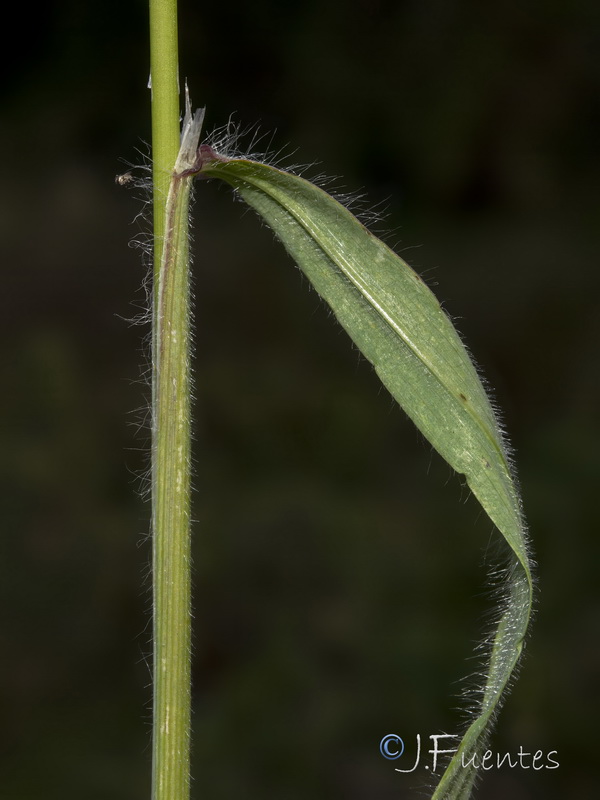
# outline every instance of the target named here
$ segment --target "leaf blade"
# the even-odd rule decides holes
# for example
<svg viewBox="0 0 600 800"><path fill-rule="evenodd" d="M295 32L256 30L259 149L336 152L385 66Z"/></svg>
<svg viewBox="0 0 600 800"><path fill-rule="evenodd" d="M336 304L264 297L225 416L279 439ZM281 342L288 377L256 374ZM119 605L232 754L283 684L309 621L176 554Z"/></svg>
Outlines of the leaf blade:
<svg viewBox="0 0 600 800"><path fill-rule="evenodd" d="M495 635L490 638L490 665L478 715L467 731L433 796L437 798L469 798L475 772L462 767L461 754L478 753L483 748L492 719L519 658L531 615L532 579L519 497L512 477L506 447L492 407L471 360L451 322L428 287L402 259L368 231L351 213L319 188L301 178L260 163L242 159L225 159L212 156L203 161L202 174L220 178L231 184L243 200L256 210L278 237L375 370L380 379L432 445L457 472L464 475L471 490L508 543L512 553L511 578Z"/></svg>

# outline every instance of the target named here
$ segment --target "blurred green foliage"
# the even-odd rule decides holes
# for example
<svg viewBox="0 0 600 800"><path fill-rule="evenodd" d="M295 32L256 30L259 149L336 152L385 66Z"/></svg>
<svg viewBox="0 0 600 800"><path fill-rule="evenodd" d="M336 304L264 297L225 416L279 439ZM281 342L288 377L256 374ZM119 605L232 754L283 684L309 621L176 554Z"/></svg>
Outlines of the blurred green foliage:
<svg viewBox="0 0 600 800"><path fill-rule="evenodd" d="M593 500L598 482L598 191L599 82L597 6L591 0L487 4L456 0L275 3L271 0L213 6L181 1L181 64L196 104L207 104L207 127L224 124L233 110L244 126L259 123L276 149L297 150L290 160L313 163L353 191L365 188L370 203L387 205L387 219L375 226L435 288L493 387L513 442L539 568L539 610L520 679L506 706L492 747L498 751L558 749L558 771L490 771L480 789L481 799L592 797L598 669L597 516ZM404 798L428 776L399 776L377 751L383 734L426 735L458 727L460 678L477 665L469 659L491 600L481 589L499 546L464 489L411 428L268 233L220 188L208 183L197 187L195 279L197 293L194 727L195 797ZM140 233L138 198L112 181L125 160L142 164L149 134L148 59L144 2L26 5L17 9L18 49L4 51L2 122L4 212L0 219L4 280L1 498L4 522L0 556L3 734L0 797L9 800L143 798L149 791L149 653L148 508L138 495L147 466L147 429L137 425L147 402L145 328L126 324L143 302L144 264L127 242Z"/></svg>

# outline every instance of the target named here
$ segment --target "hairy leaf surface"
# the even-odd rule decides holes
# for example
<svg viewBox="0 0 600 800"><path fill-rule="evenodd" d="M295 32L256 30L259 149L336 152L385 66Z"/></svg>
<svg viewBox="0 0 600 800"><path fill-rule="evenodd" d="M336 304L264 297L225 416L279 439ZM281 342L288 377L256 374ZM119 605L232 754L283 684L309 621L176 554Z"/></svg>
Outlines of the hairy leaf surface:
<svg viewBox="0 0 600 800"><path fill-rule="evenodd" d="M492 718L519 657L531 612L532 582L520 502L496 416L472 362L453 325L428 287L397 254L370 233L348 210L321 189L302 178L264 164L243 159L225 159L204 145L199 152L198 172L226 181L268 224L367 359L371 362L382 382L442 457L466 480L480 504L507 541L511 555L506 592L501 604L497 626L490 639L488 672L476 715L433 795L435 799L468 799L477 771L468 763L472 756L483 751Z"/></svg>

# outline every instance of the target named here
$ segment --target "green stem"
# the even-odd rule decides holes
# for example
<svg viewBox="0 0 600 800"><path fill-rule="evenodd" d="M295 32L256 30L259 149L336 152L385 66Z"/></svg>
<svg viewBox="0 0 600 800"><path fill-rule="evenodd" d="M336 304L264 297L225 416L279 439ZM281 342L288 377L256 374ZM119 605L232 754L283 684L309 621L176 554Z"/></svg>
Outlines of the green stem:
<svg viewBox="0 0 600 800"><path fill-rule="evenodd" d="M162 243L165 230L165 211L171 175L179 149L180 138L179 123L179 88L178 67L177 0L150 0L150 42L152 117L153 200L154 230L154 255L155 281L157 281L161 260Z"/></svg>
<svg viewBox="0 0 600 800"><path fill-rule="evenodd" d="M150 0L154 233L154 274L152 352L153 372L152 399L152 522L153 544L153 745L152 800L186 800L189 796L190 666L191 617L190 608L190 433L188 208L190 181L177 177L174 172L180 147L176 0Z"/></svg>

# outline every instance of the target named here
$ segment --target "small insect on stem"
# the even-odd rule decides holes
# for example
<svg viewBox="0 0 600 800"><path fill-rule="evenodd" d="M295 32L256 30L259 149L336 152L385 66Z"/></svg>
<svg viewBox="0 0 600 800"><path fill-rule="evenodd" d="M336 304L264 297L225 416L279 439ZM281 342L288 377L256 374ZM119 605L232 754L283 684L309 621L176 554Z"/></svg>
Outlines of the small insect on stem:
<svg viewBox="0 0 600 800"><path fill-rule="evenodd" d="M115 181L118 185L122 186L126 186L132 183L135 179L131 172L126 172L126 173L115 175Z"/></svg>

